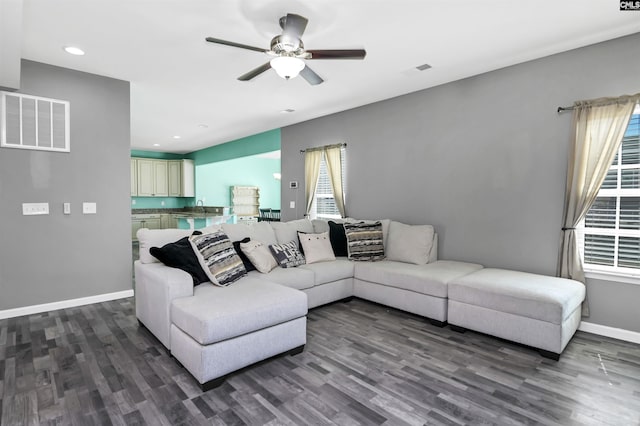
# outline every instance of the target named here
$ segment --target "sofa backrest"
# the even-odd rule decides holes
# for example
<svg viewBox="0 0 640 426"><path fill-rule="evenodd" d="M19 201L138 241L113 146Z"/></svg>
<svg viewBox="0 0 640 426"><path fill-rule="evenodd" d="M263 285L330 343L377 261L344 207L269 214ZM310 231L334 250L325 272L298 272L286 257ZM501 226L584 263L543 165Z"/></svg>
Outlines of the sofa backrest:
<svg viewBox="0 0 640 426"><path fill-rule="evenodd" d="M287 222L261 222L252 225L240 224L231 224L213 225L199 230L204 233L209 233L222 228L231 241L239 241L248 237L253 240L261 241L267 244L282 244L293 240L298 246L297 232L316 233L329 232L328 220L316 219L312 221L307 219L301 219ZM151 247L161 247L166 244L171 243L191 234L194 230L184 229L148 229L144 228L137 231L137 236L139 243L139 258L142 263L154 263L159 262L149 251ZM434 231L433 238L428 256L428 263L434 262L438 259L437 255L438 249L438 236ZM389 231L392 220L387 219L380 220L383 230L383 243L386 248L389 237ZM357 219L349 218L345 219L336 219L335 223L361 221Z"/></svg>

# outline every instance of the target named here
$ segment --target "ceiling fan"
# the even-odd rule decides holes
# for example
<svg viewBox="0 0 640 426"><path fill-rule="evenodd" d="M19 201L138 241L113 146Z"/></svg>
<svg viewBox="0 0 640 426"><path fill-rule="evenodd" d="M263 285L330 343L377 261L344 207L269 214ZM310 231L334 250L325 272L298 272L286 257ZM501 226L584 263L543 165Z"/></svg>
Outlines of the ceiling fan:
<svg viewBox="0 0 640 426"><path fill-rule="evenodd" d="M364 59L367 52L363 49L319 50L306 50L301 39L309 19L296 14L288 14L280 18L279 23L283 31L281 35L277 35L271 40L270 49L265 49L211 37L207 37L205 41L265 53L273 58L268 62L237 78L241 81L248 81L268 70L273 68L279 76L287 80L296 77L299 73L310 85L316 85L325 81L306 64L304 60L329 59Z"/></svg>

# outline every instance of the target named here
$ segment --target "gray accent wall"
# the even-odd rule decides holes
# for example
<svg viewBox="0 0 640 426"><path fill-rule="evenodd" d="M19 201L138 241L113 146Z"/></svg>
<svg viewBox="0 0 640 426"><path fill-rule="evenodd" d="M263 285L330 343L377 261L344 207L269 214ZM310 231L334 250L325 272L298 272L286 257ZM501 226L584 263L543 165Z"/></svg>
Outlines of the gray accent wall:
<svg viewBox="0 0 640 426"><path fill-rule="evenodd" d="M0 310L23 307L128 290L132 288L130 197L130 90L128 82L23 60L20 93L70 101L71 153L64 153L0 148ZM22 216L23 202L49 202L50 214L45 216ZM82 215L82 202L97 202L97 215ZM71 215L63 215L63 202L71 202Z"/></svg>
<svg viewBox="0 0 640 426"><path fill-rule="evenodd" d="M439 234L439 258L482 263L488 267L498 267L551 275L555 275L563 206L569 141L571 129L571 113L556 114L557 106L570 106L575 100L640 93L640 34L629 36L551 56L283 128L282 133L282 220L298 219L304 215L304 163L301 149L346 141L346 191L348 216L359 218L389 218L412 224L433 224ZM589 322L640 332L640 319L637 308L630 300L640 301L640 285L588 281L592 313ZM289 189L289 181L299 181L299 189ZM289 208L291 200L296 202L296 209ZM408 78L398 71L398 78Z"/></svg>

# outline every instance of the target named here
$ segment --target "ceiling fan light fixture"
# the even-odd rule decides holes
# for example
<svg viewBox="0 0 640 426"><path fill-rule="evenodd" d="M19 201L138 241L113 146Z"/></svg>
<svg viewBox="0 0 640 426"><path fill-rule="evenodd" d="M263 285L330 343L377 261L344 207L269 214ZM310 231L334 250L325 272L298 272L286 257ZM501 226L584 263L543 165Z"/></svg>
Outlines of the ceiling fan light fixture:
<svg viewBox="0 0 640 426"><path fill-rule="evenodd" d="M299 58L287 56L280 56L271 60L270 63L271 67L275 70L278 75L283 78L289 80L287 79L295 78L305 66L305 64L303 60Z"/></svg>

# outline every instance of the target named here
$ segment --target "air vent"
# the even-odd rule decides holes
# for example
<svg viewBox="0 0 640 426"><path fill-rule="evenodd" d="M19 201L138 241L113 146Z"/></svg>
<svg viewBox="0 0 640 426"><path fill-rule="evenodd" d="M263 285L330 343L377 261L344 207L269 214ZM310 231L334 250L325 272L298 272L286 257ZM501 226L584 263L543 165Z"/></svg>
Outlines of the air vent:
<svg viewBox="0 0 640 426"><path fill-rule="evenodd" d="M417 66L416 67L417 70L422 71L432 68L431 65L424 63L426 64L424 64Z"/></svg>
<svg viewBox="0 0 640 426"><path fill-rule="evenodd" d="M8 92L0 92L1 96L0 103L1 114L0 139L0 146L3 147L51 151L70 152L69 123L69 102L65 101Z"/></svg>

